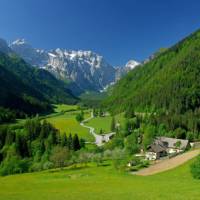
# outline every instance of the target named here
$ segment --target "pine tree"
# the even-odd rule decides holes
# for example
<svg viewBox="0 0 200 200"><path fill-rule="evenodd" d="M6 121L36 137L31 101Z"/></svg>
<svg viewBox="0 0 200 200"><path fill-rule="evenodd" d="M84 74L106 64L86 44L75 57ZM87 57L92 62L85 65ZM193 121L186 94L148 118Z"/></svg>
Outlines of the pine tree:
<svg viewBox="0 0 200 200"><path fill-rule="evenodd" d="M66 146L67 148L67 141L68 143L66 133L63 133L61 139L61 146L64 146L62 147Z"/></svg>
<svg viewBox="0 0 200 200"><path fill-rule="evenodd" d="M73 139L71 134L70 132L68 139L68 149L71 150L73 149Z"/></svg>
<svg viewBox="0 0 200 200"><path fill-rule="evenodd" d="M45 147L44 140L41 140L40 143L40 152L42 156L45 151Z"/></svg>
<svg viewBox="0 0 200 200"><path fill-rule="evenodd" d="M19 134L16 134L15 142L16 150L17 154L20 155L21 155L21 143Z"/></svg>
<svg viewBox="0 0 200 200"><path fill-rule="evenodd" d="M61 145L62 141L62 137L60 133L60 132L55 136L57 136L56 140L56 144Z"/></svg>
<svg viewBox="0 0 200 200"><path fill-rule="evenodd" d="M15 140L15 132L11 131L13 130L7 129L6 142L5 141L6 145L11 145Z"/></svg>
<svg viewBox="0 0 200 200"><path fill-rule="evenodd" d="M22 157L29 157L30 153L29 152L28 144L27 143L27 139L24 135L16 134L15 143L16 153Z"/></svg>
<svg viewBox="0 0 200 200"><path fill-rule="evenodd" d="M76 151L80 149L80 144L79 139L77 134L76 133L73 137L72 146L73 144L73 150Z"/></svg>

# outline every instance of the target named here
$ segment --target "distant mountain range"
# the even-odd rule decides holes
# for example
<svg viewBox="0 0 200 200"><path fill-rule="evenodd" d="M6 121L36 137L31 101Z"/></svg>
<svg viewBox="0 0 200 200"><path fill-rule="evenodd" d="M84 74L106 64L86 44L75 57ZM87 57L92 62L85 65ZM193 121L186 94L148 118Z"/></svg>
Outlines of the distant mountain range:
<svg viewBox="0 0 200 200"><path fill-rule="evenodd" d="M73 51L61 49L50 50L48 51L34 48L28 43L23 39L19 39L10 44L10 48L21 57L28 63L32 65L49 71L56 77L66 82L71 83L71 89L73 93L77 95L85 91L101 91L109 85L115 83L119 79L125 74L139 64L139 63L133 60L129 61L124 67L114 67L107 62L103 57L91 51L81 51L83 50Z"/></svg>

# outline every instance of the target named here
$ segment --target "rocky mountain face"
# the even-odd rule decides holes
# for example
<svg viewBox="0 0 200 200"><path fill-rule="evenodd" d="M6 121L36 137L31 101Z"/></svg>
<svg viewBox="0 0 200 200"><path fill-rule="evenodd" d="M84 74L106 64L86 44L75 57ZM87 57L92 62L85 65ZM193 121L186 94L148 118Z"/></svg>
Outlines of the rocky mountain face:
<svg viewBox="0 0 200 200"><path fill-rule="evenodd" d="M83 91L90 90L98 91L102 91L104 88L113 83L140 63L132 60L127 63L125 67L116 68L111 65L101 56L91 51L84 51L80 50L76 51L72 51L61 49L57 49L48 51L36 49L34 48L23 39L18 39L11 44L10 48L27 62L31 65L46 69L56 76L56 77L65 81L68 81L76 84L77 88Z"/></svg>
<svg viewBox="0 0 200 200"><path fill-rule="evenodd" d="M48 53L49 59L46 69L52 72L56 76L62 79L67 79L71 80L77 84L81 88L84 90L100 90L110 83L115 81L115 68L108 64L102 57L97 54L90 51L70 51L57 49Z"/></svg>

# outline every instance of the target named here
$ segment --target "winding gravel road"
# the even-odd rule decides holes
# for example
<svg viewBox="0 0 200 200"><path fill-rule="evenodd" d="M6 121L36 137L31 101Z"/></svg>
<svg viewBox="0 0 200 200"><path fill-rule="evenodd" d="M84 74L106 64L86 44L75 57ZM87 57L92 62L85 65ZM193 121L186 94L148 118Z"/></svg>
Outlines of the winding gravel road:
<svg viewBox="0 0 200 200"><path fill-rule="evenodd" d="M88 118L84 120L80 123L81 126L86 128L89 129L89 133L93 135L95 138L95 144L98 146L102 146L104 143L109 141L111 136L112 136L116 133L114 132L113 132L106 134L100 135L95 133L95 129L92 127L85 125L84 123L89 121L90 120L94 118L93 113L91 113L91 117Z"/></svg>

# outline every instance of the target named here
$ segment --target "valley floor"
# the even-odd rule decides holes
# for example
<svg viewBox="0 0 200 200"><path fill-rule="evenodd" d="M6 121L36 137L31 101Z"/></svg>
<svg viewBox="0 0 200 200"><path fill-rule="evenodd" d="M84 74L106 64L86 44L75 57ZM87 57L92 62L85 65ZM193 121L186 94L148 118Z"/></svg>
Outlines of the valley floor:
<svg viewBox="0 0 200 200"><path fill-rule="evenodd" d="M198 200L200 195L200 181L192 178L189 167L192 161L189 162L172 170L146 177L127 174L128 173L121 173L114 170L112 166L105 166L97 167L93 165L84 168L76 169L54 170L36 173L9 176L5 177L0 177L0 200L75 200L79 199L84 200L128 200L132 199L137 200L173 200Z"/></svg>

